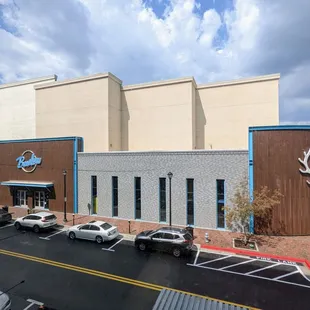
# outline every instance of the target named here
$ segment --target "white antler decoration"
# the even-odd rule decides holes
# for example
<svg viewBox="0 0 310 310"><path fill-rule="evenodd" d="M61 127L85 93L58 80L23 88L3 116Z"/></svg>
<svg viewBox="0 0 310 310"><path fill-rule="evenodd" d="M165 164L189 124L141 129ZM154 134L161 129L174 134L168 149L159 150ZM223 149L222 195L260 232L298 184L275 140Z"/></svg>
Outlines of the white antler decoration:
<svg viewBox="0 0 310 310"><path fill-rule="evenodd" d="M304 174L309 174L310 176L310 169L308 163L310 155L310 148L306 154L306 152L302 152L304 153L304 158L302 161L299 157L298 160L303 166L304 166L305 170L299 169L300 172ZM306 180L308 181L306 181L308 185L310 185L310 181Z"/></svg>

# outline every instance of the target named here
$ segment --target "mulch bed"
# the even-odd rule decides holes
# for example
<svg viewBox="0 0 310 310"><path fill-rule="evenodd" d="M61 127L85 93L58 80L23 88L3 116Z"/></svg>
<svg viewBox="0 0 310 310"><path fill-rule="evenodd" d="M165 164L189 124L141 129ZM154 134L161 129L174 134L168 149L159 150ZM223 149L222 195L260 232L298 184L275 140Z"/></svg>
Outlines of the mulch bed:
<svg viewBox="0 0 310 310"><path fill-rule="evenodd" d="M234 247L237 248L252 250L257 250L255 243L255 242L250 241L245 245L243 241L243 240L238 239L234 239Z"/></svg>

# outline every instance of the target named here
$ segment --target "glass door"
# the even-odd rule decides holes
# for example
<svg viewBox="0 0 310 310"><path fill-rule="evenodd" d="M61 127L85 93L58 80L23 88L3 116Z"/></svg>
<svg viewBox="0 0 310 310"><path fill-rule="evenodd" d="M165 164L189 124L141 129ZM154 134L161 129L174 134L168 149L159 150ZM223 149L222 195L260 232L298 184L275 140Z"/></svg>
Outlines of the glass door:
<svg viewBox="0 0 310 310"><path fill-rule="evenodd" d="M22 207L26 207L28 206L27 199L27 191L23 190L17 190L16 195L16 200L15 198L16 203L14 203L18 206Z"/></svg>
<svg viewBox="0 0 310 310"><path fill-rule="evenodd" d="M46 201L45 192L43 191L36 191L35 194L35 207L38 208L45 208L47 204L46 205Z"/></svg>

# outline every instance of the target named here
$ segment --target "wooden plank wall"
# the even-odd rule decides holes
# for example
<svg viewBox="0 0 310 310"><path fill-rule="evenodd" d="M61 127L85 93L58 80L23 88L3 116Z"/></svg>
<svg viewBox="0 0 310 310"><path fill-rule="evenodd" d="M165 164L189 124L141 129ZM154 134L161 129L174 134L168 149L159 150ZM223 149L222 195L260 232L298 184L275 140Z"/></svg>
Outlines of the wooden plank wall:
<svg viewBox="0 0 310 310"><path fill-rule="evenodd" d="M310 131L304 130L274 130L272 131L253 131L253 138L254 190L266 185L271 189L278 188L284 196L281 200L281 204L275 208L273 214L270 214L270 228L263 223L259 219L255 220L255 233L268 233L280 235L310 235L310 188L306 181L309 177L302 175L298 169L304 167L299 163L298 158L304 159L303 151L309 151L310 145Z"/></svg>

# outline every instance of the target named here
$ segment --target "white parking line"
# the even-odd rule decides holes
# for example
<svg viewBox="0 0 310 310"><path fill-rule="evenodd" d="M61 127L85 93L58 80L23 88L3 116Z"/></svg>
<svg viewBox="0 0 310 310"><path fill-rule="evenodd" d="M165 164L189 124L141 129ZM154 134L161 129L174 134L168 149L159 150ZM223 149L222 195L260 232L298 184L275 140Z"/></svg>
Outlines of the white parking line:
<svg viewBox="0 0 310 310"><path fill-rule="evenodd" d="M102 250L114 252L116 251L112 249L112 248L122 241L124 238L122 238L109 248L105 249L107 248L102 248Z"/></svg>
<svg viewBox="0 0 310 310"><path fill-rule="evenodd" d="M2 227L0 227L0 229L2 229L13 226L14 224L15 223L7 225L6 225Z"/></svg>
<svg viewBox="0 0 310 310"><path fill-rule="evenodd" d="M246 261L245 261L231 265L230 265L220 268L218 268L222 270L226 269L236 266L244 264L251 262L256 261L256 259L251 259Z"/></svg>
<svg viewBox="0 0 310 310"><path fill-rule="evenodd" d="M31 303L27 306L27 307L22 310L25 310L29 309L34 305L36 305L41 306L45 304L38 301L31 299L27 299L27 302Z"/></svg>
<svg viewBox="0 0 310 310"><path fill-rule="evenodd" d="M233 256L231 255L227 255L229 256L226 256L219 258L209 261L197 264L197 266L204 265L202 264L207 264L212 262L222 260Z"/></svg>
<svg viewBox="0 0 310 310"><path fill-rule="evenodd" d="M276 266L281 265L281 263L272 263L272 265L258 269L244 274L246 275L250 275L257 272L267 269L272 268Z"/></svg>
<svg viewBox="0 0 310 310"><path fill-rule="evenodd" d="M310 289L310 284L309 286L307 285L290 282L281 280L278 280L270 278L253 275L249 275L242 273L227 270L223 270L211 267L204 266L191 264L187 263L188 266L207 269L222 272L224 272L232 274L239 275L243 276L256 278L270 281L282 283L291 285L296 286L302 287Z"/></svg>
<svg viewBox="0 0 310 310"><path fill-rule="evenodd" d="M197 261L198 258L200 253L200 249L198 249L197 253L195 258L194 265L196 265Z"/></svg>
<svg viewBox="0 0 310 310"><path fill-rule="evenodd" d="M273 280L277 280L291 275L294 274L299 273L299 271L297 270L295 271L294 271L290 273L276 277L277 278L273 278Z"/></svg>
<svg viewBox="0 0 310 310"><path fill-rule="evenodd" d="M46 240L50 240L50 238L56 235L66 231L66 229L65 229L58 231L58 232L53 234L46 237L38 237L41 239Z"/></svg>

